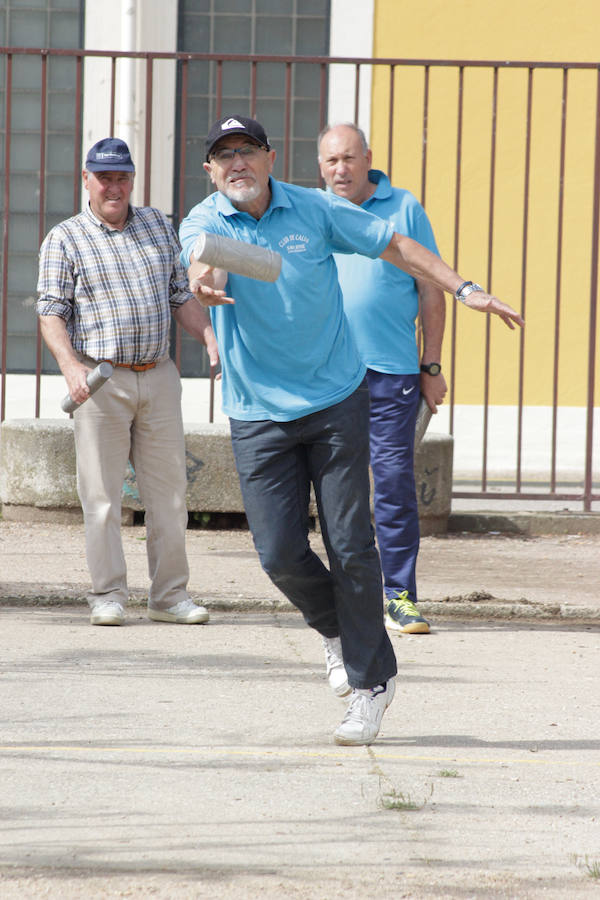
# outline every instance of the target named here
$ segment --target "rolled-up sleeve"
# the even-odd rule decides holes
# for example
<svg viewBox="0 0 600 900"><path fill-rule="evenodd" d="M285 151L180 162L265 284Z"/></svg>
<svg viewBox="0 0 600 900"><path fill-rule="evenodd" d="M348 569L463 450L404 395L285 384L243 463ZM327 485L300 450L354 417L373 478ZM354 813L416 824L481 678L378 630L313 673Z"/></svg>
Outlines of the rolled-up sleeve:
<svg viewBox="0 0 600 900"><path fill-rule="evenodd" d="M67 320L71 318L73 311L73 302L75 286L74 264L70 258L62 236L54 228L44 240L41 247L39 257L39 269L37 289L40 295L37 301L36 310L38 315L55 315Z"/></svg>
<svg viewBox="0 0 600 900"><path fill-rule="evenodd" d="M189 300L193 298L193 294L189 291L189 282L186 268L182 263L180 258L181 246L176 234L169 224L170 237L173 255L173 265L169 285L169 304L171 309L177 308L183 305Z"/></svg>

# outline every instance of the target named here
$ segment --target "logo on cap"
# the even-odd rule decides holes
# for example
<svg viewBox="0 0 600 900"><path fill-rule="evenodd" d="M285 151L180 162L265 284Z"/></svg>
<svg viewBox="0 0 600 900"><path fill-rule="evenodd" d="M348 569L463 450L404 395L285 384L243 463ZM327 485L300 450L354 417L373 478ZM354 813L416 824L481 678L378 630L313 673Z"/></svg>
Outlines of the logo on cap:
<svg viewBox="0 0 600 900"><path fill-rule="evenodd" d="M234 118L230 118L221 125L221 130L225 130L233 128L244 128L245 126L240 122Z"/></svg>

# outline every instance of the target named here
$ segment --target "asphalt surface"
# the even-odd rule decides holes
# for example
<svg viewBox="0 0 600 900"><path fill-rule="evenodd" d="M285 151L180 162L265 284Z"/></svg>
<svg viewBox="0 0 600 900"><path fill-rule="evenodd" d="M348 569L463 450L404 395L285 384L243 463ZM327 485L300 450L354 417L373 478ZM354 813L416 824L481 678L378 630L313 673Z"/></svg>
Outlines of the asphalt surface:
<svg viewBox="0 0 600 900"><path fill-rule="evenodd" d="M192 594L212 608L207 626L177 626L148 621L143 604L147 585L143 528L124 529L132 595L124 627L93 628L82 600L87 584L81 525L27 525L0 521L1 708L0 769L0 897L5 898L254 898L304 900L347 898L594 897L600 893L599 580L600 536L583 535L526 538L497 535L459 535L423 539L419 570L422 608L434 625L429 636L393 636L400 671L395 700L384 718L379 738L370 748L338 748L331 738L345 707L327 688L320 640L279 597L259 568L248 532L188 531Z"/></svg>

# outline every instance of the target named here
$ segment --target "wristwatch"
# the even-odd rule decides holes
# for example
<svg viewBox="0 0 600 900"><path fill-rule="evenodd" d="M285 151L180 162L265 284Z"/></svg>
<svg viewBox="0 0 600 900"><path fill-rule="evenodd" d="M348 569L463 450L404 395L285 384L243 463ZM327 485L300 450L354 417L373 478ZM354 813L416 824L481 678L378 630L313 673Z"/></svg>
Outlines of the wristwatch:
<svg viewBox="0 0 600 900"><path fill-rule="evenodd" d="M454 295L456 299L464 303L466 298L469 294L473 292L478 291L484 292L484 288L478 284L471 281L466 281L458 288Z"/></svg>
<svg viewBox="0 0 600 900"><path fill-rule="evenodd" d="M435 362L427 364L420 364L420 371L428 374L432 376L438 376L441 372L441 364Z"/></svg>

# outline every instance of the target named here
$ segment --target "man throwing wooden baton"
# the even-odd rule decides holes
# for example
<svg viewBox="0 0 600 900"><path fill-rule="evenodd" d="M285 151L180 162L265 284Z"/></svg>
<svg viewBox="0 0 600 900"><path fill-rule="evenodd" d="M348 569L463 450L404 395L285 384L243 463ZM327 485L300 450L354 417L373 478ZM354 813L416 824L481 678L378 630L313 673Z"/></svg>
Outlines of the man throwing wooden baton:
<svg viewBox="0 0 600 900"><path fill-rule="evenodd" d="M230 418L233 447L249 524L263 569L324 639L329 683L337 695L351 694L347 711L333 738L339 744L371 744L378 734L382 718L394 695L396 660L383 620L381 571L371 524L369 500L369 405L365 369L346 321L333 253L361 253L373 258L380 257L452 294L465 280L436 256L411 239L395 234L389 224L336 195L279 182L271 176L275 155L262 126L253 119L231 114L214 123L208 135L204 167L218 191L193 208L181 226L182 259L189 265L190 282L201 302L210 305L223 368L223 409ZM193 250L200 231L208 231L280 252L283 258L280 276L272 284L255 281L240 275L225 276L193 258ZM511 328L523 321L511 307L482 291L467 296L467 306L499 315ZM329 567L311 549L308 537L310 483L314 486Z"/></svg>

